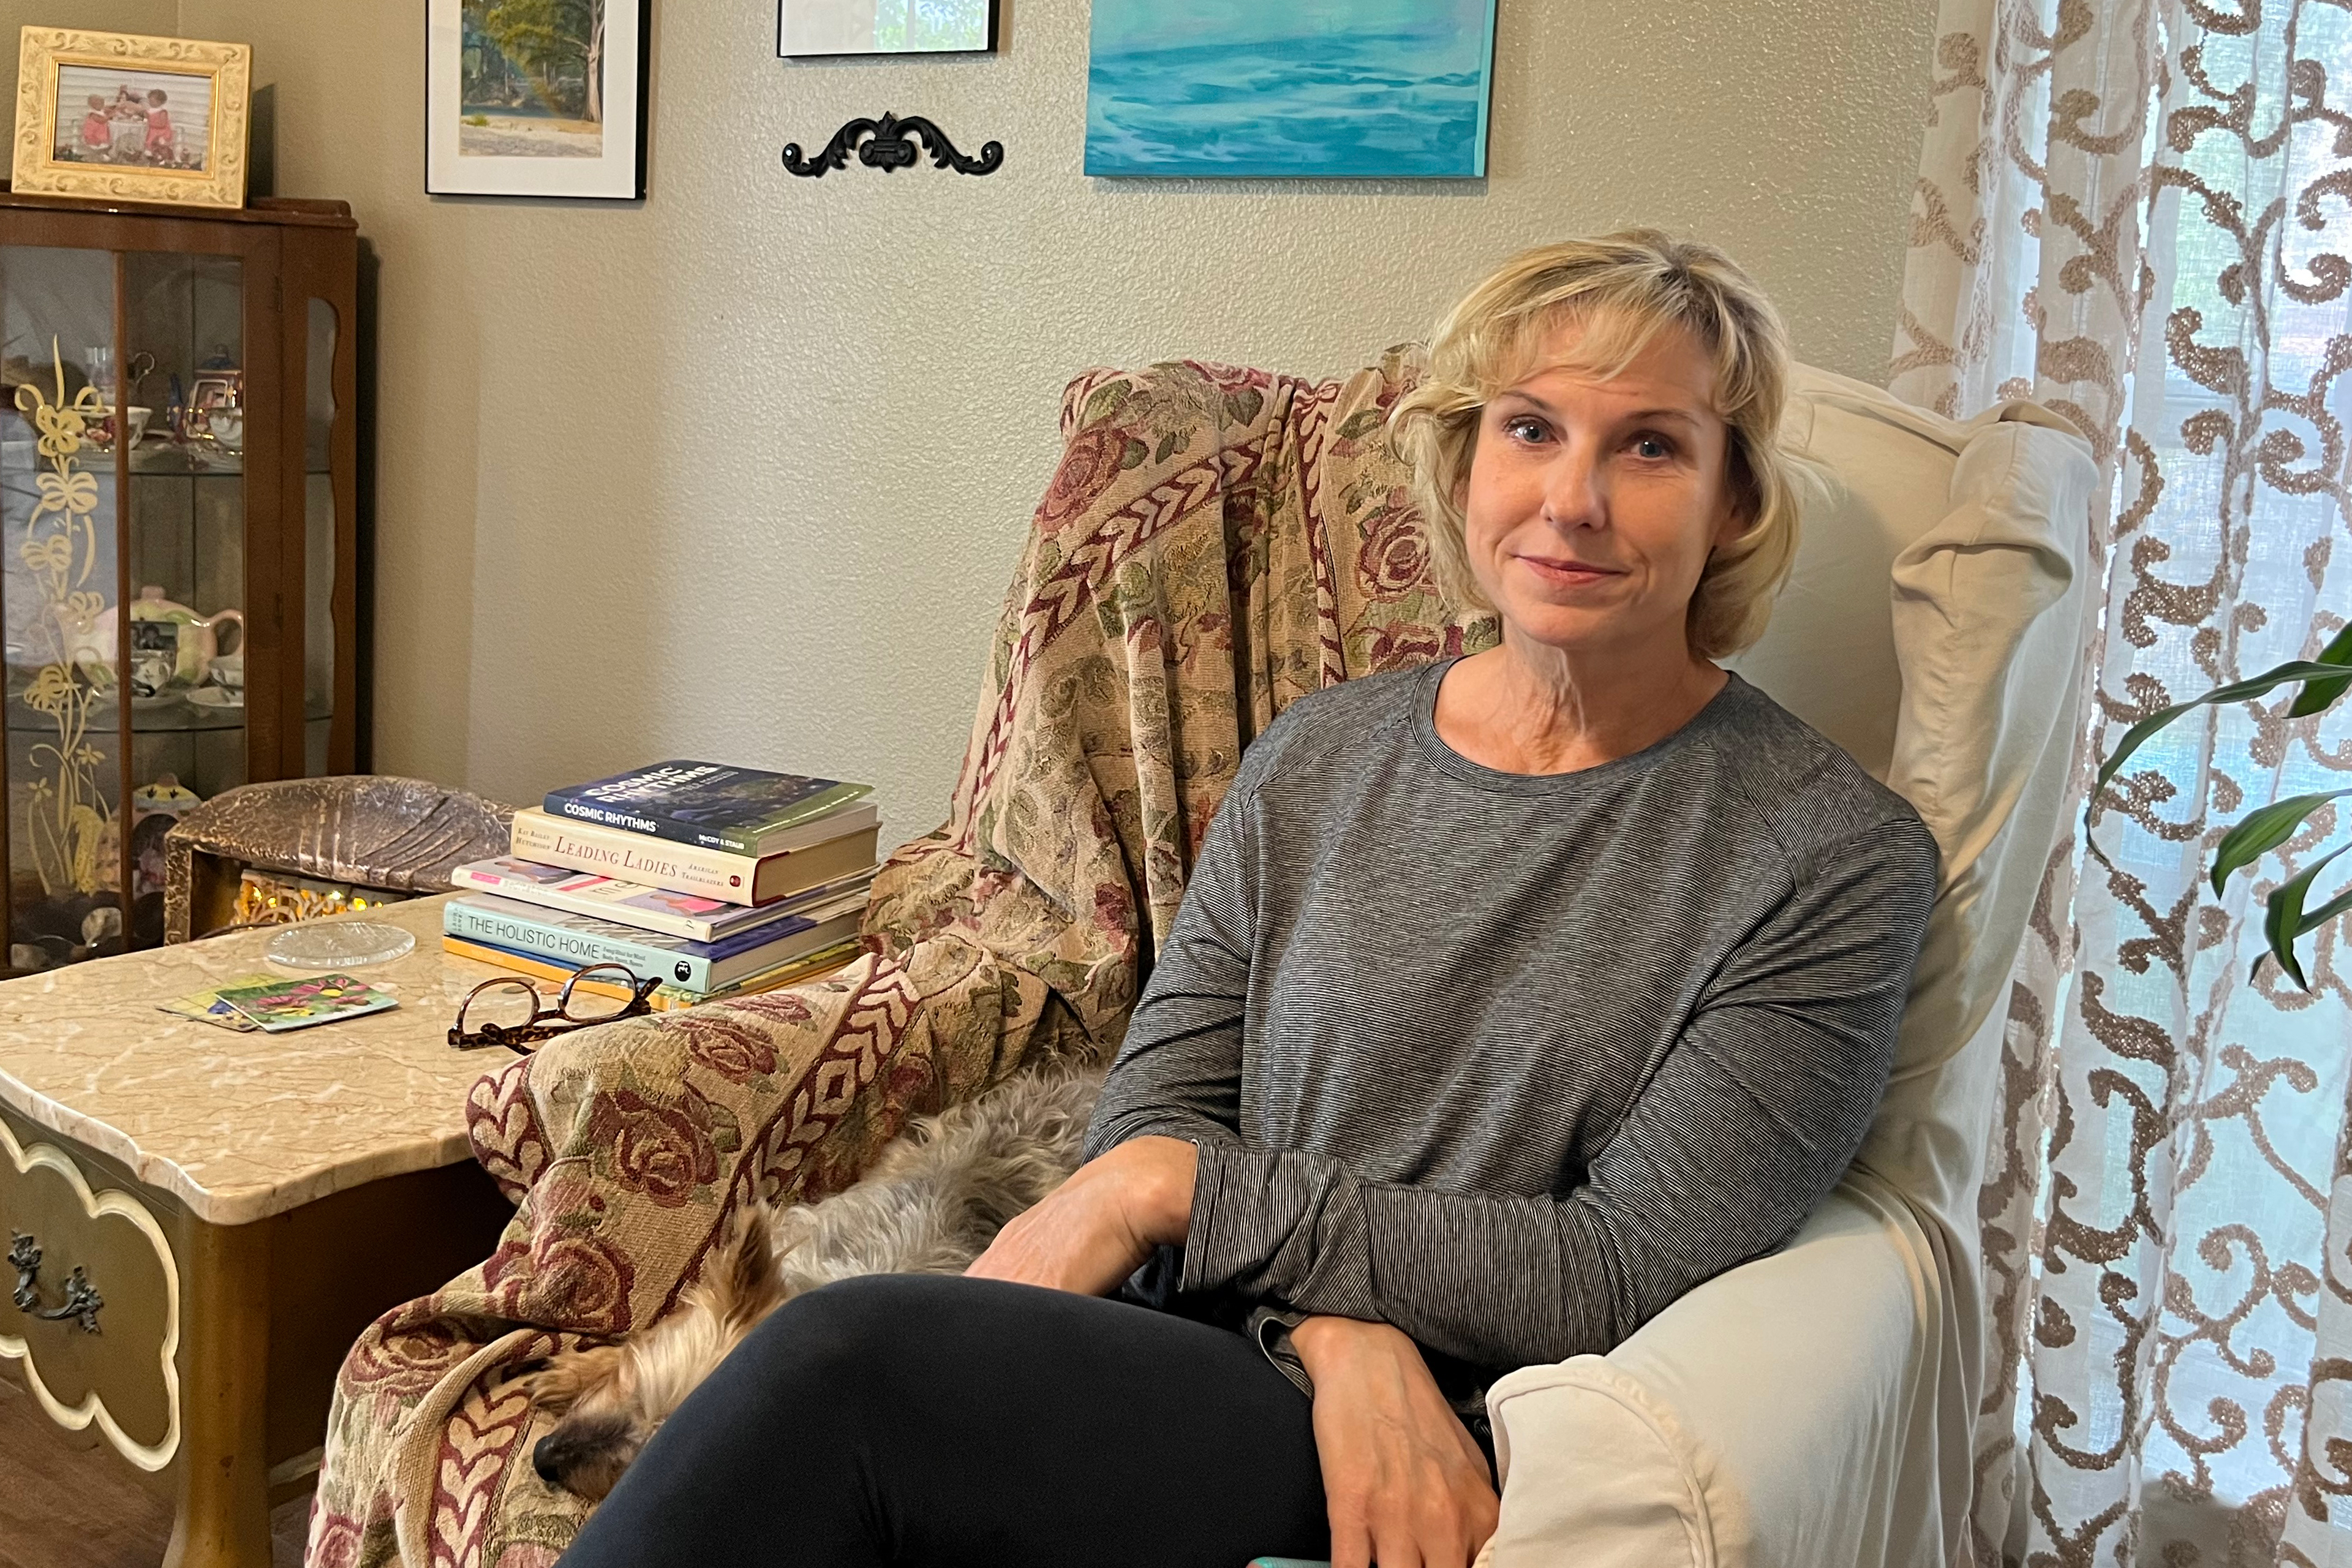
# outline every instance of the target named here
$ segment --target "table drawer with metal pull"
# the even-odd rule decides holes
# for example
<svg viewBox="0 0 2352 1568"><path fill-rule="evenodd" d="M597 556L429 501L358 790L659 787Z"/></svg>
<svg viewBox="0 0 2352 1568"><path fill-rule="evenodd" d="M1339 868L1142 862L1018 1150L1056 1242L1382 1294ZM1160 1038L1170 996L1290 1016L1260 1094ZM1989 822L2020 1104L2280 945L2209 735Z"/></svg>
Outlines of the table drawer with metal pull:
<svg viewBox="0 0 2352 1568"><path fill-rule="evenodd" d="M117 1453L144 1470L161 1470L180 1447L179 1274L165 1231L138 1195L90 1175L59 1143L25 1135L0 1120L0 1228L8 1245L0 1260L0 1357L16 1360L28 1387L52 1420L75 1430L96 1425Z"/></svg>

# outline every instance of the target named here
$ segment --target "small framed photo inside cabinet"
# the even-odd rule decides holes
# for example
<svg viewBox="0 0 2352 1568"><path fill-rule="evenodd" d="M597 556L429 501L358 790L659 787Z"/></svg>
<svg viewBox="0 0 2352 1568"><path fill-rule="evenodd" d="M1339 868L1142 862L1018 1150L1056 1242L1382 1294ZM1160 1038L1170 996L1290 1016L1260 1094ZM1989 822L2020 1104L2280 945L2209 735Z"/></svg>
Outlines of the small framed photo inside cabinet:
<svg viewBox="0 0 2352 1568"><path fill-rule="evenodd" d="M779 0L778 54L784 57L807 57L992 52L997 47L998 0Z"/></svg>
<svg viewBox="0 0 2352 1568"><path fill-rule="evenodd" d="M19 193L235 209L245 203L251 65L250 46L27 26L22 29L13 186Z"/></svg>
<svg viewBox="0 0 2352 1568"><path fill-rule="evenodd" d="M638 200L645 195L650 0L428 0L426 83L426 192L435 195Z"/></svg>

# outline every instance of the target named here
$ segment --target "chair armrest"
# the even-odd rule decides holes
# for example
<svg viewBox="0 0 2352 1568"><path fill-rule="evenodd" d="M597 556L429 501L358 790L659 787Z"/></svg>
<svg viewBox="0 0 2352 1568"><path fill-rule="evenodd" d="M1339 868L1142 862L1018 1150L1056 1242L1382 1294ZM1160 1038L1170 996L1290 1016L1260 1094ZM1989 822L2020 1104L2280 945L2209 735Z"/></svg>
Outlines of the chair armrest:
<svg viewBox="0 0 2352 1568"><path fill-rule="evenodd" d="M1608 1356L1587 1355L1510 1373L1488 1395L1505 1479L1493 1568L1576 1563L1579 1568L1852 1568L1944 1563L1948 1550L1932 1488L1937 1443L1936 1391L1956 1373L1939 1247L1891 1188L1858 1173L1840 1184L1787 1249L1729 1271L1685 1296Z"/></svg>

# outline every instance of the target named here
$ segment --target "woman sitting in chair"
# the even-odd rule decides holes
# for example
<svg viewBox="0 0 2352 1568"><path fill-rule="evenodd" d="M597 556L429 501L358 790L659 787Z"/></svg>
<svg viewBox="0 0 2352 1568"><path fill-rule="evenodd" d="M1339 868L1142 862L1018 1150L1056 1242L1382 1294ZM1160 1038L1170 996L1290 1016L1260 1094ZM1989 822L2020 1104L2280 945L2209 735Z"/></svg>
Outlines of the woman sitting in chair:
<svg viewBox="0 0 2352 1568"><path fill-rule="evenodd" d="M1498 1520L1484 1387L1510 1368L1609 1350L1694 1285L1785 1243L1848 1166L1881 1099L1934 889L1937 851L1916 813L1843 752L1716 661L1755 640L1796 551L1796 469L1776 441L1790 367L1782 326L1754 284L1713 248L1640 231L1529 251L1479 286L1440 326L1427 378L1393 412L1444 588L1500 616L1501 645L1478 655L1347 683L1297 701L1249 748L1210 828L1090 1127L1087 1163L957 1279L887 1275L827 1286L781 1308L658 1434L567 1555L566 1564L1197 1564L1234 1568L1259 1553L1331 1558L1337 1568L1464 1568Z"/></svg>

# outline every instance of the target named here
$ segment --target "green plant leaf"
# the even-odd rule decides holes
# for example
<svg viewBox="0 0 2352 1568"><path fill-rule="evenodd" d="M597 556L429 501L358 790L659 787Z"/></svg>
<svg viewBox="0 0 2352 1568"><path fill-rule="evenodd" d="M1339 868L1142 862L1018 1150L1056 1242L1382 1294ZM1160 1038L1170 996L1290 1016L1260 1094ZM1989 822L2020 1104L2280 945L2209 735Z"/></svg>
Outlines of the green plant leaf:
<svg viewBox="0 0 2352 1568"><path fill-rule="evenodd" d="M2296 933L2298 937L2319 928L2332 920L2352 909L2352 889L2315 910L2305 913L2299 924Z"/></svg>
<svg viewBox="0 0 2352 1568"><path fill-rule="evenodd" d="M2331 680L2316 680L2307 683L2289 710L2290 717L2304 717L2322 711L2334 704L2352 684L2352 674ZM2326 646L2317 657L2317 662L2339 666L2352 666L2352 624L2348 624Z"/></svg>
<svg viewBox="0 0 2352 1568"><path fill-rule="evenodd" d="M2262 697L2284 683L2323 681L2331 684L2347 679L2340 665L2295 659L2258 676L2215 689L2189 701L2160 710L2133 724L2115 751L2101 766L2093 791L2094 800L2141 744L2184 714L2200 706Z"/></svg>
<svg viewBox="0 0 2352 1568"><path fill-rule="evenodd" d="M2269 957L2275 958L2283 971L2305 993L2310 989L2294 949L2294 941L2305 931L2304 905L2314 879L2328 864L2352 847L2348 843L2321 857L2270 894L2264 925ZM2249 977L2249 984L2259 971L2261 960L2259 955Z"/></svg>
<svg viewBox="0 0 2352 1568"><path fill-rule="evenodd" d="M2270 850L2286 840L2315 809L2334 800L2352 793L2352 788L2300 795L2274 802L2248 814L2225 835L2217 847L2211 874L2211 885L2216 895L2220 895L2230 874L2256 861Z"/></svg>

